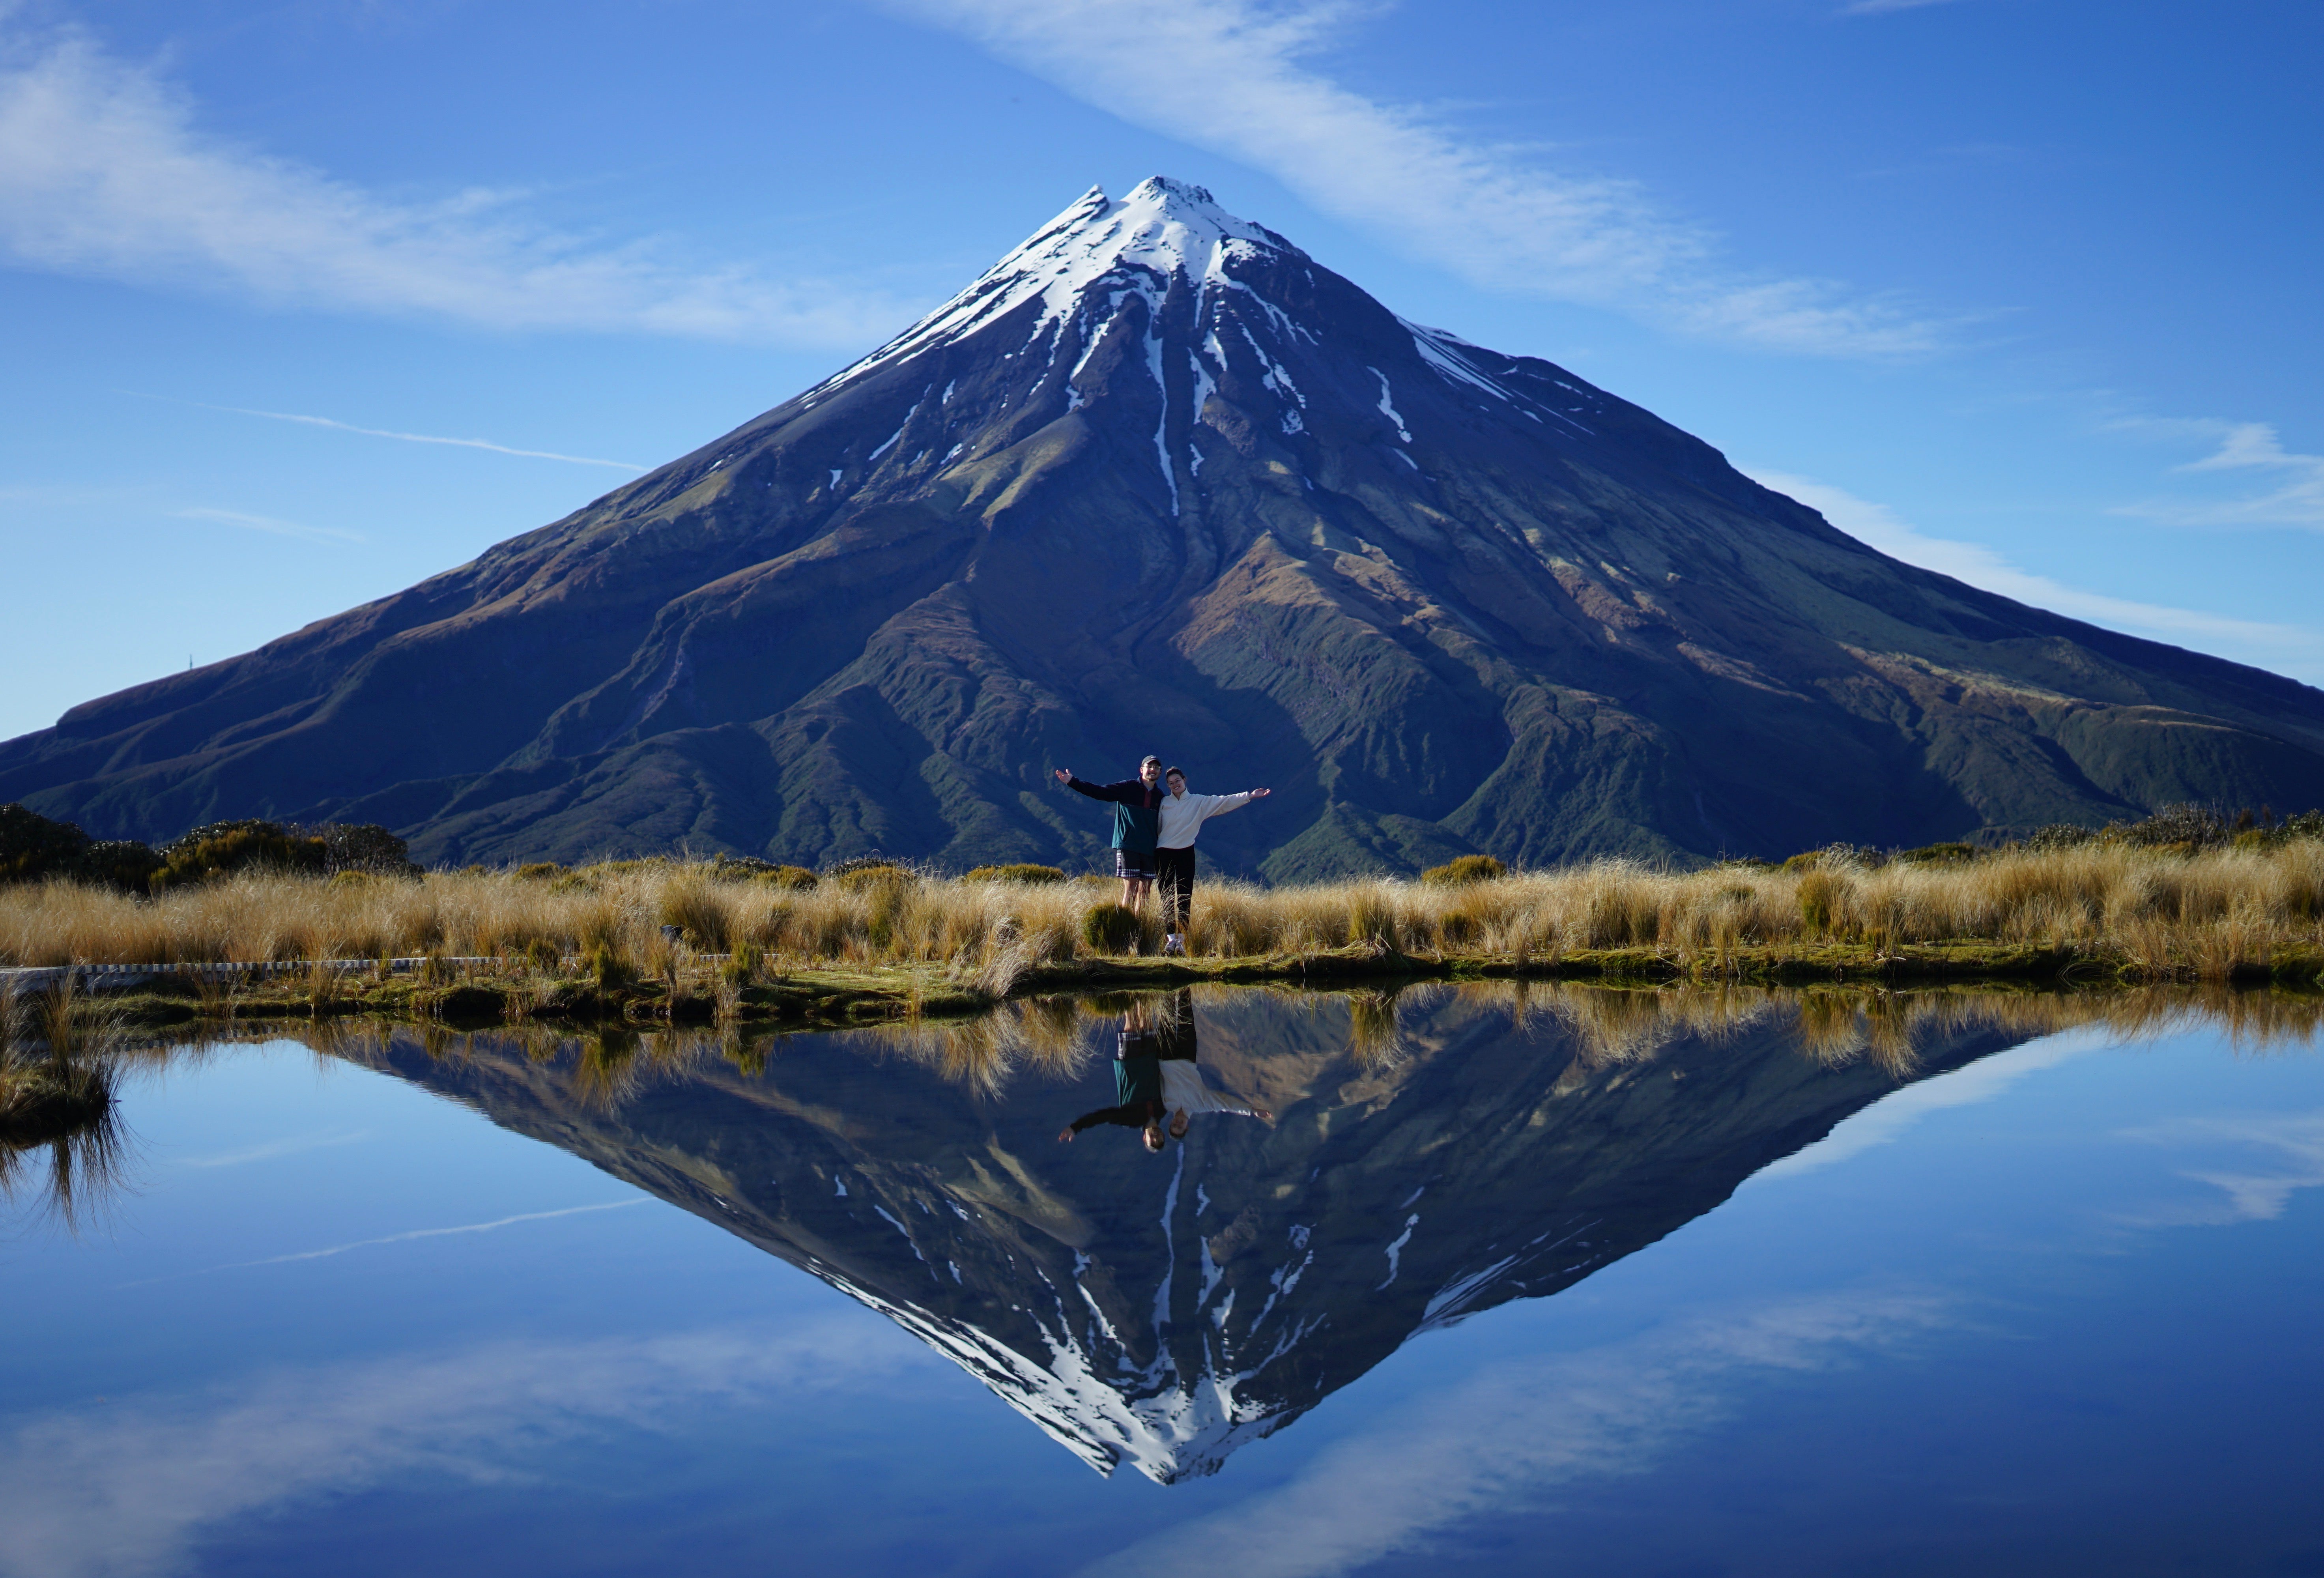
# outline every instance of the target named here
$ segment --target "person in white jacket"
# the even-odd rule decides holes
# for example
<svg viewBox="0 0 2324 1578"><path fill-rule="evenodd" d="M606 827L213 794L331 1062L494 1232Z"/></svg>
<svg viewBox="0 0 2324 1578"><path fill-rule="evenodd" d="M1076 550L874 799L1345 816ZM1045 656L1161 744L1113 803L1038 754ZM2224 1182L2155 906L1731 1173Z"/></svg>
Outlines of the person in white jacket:
<svg viewBox="0 0 2324 1578"><path fill-rule="evenodd" d="M1226 796L1189 793L1184 771L1174 766L1164 775L1167 792L1160 801L1155 884L1162 895L1167 932L1163 954L1183 955L1194 882L1195 861L1194 845L1202 826L1209 817L1237 809L1272 792L1265 787Z"/></svg>
<svg viewBox="0 0 2324 1578"><path fill-rule="evenodd" d="M1157 1040L1165 1110L1169 1113L1168 1136L1184 1142L1193 1116L1204 1113L1242 1115L1272 1123L1272 1112L1231 1093L1213 1089L1204 1079L1199 1061L1192 990L1182 989L1173 996L1169 1009L1158 1016Z"/></svg>

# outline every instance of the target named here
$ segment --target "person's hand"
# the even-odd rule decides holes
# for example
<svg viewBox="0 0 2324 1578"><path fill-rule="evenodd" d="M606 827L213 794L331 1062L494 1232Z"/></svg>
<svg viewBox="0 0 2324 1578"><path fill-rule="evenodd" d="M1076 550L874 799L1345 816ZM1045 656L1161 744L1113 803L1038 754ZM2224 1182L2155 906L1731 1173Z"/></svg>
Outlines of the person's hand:
<svg viewBox="0 0 2324 1578"><path fill-rule="evenodd" d="M1267 788L1259 788L1250 791L1250 798L1254 799L1266 798L1271 794L1271 789Z"/></svg>
<svg viewBox="0 0 2324 1578"><path fill-rule="evenodd" d="M1073 776L1069 770L1063 768L1055 769L1054 776L1060 784L1069 784Z"/></svg>
<svg viewBox="0 0 2324 1578"><path fill-rule="evenodd" d="M1069 1125L1059 1132L1057 1139L1060 1142L1072 1143L1075 1138L1075 1130Z"/></svg>

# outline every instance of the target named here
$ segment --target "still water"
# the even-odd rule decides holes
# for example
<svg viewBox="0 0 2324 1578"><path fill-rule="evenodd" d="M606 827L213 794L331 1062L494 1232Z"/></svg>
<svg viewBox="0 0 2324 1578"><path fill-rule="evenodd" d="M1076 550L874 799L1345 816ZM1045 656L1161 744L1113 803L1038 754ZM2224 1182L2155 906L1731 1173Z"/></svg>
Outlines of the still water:
<svg viewBox="0 0 2324 1578"><path fill-rule="evenodd" d="M0 1573L2323 1573L2324 1075L2309 1006L2246 1000L2214 1014L2162 999L1808 999L1570 991L1301 996L1257 991L1032 1006L961 1028L761 1039L355 1033L184 1048L129 1076L118 1186L81 1193L69 1232L20 1166L0 1255ZM1190 1053L1213 1110L1153 1155L1134 1128L1099 1124L1060 1144L1067 1121L1113 1103L1124 1022Z"/></svg>

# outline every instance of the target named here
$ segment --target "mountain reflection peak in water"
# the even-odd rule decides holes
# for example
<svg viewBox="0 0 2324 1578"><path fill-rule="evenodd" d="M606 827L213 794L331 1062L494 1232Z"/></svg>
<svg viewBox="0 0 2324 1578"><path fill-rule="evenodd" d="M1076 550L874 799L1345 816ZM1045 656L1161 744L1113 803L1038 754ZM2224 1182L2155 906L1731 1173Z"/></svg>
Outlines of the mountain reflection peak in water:
<svg viewBox="0 0 2324 1578"><path fill-rule="evenodd" d="M1215 1472L1239 1447L1283 1427L1418 1334L1512 1299L1553 1295L1720 1204L1746 1179L1899 1086L2078 1025L2127 1038L2219 1016L2249 1044L2313 1034L2318 1001L2160 992L2063 995L1430 986L1349 994L1237 991L1016 1002L980 1020L754 1041L713 1032L604 1036L321 1033L315 1045L465 1102L503 1126L549 1141L722 1227L881 1312L963 1367L1102 1473L1127 1463L1162 1483ZM1060 1117L1114 1104L1124 1022L1164 1024L1197 1051L1209 1089L1235 1093L1274 1121L1209 1120L1153 1156L1130 1130L1056 1143Z"/></svg>

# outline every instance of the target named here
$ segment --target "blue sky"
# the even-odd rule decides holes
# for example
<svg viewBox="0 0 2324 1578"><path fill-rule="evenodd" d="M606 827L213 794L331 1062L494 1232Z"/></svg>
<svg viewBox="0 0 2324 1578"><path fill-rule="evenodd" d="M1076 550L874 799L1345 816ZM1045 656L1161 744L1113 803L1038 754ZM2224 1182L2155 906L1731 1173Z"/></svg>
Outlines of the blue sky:
<svg viewBox="0 0 2324 1578"><path fill-rule="evenodd" d="M2324 241L2323 10L2308 0L2199 6L2012 0L1636 0L1630 5L933 0L751 5L733 0L0 0L0 539L10 595L0 633L0 738L45 725L75 702L237 651L456 564L770 408L932 307L1093 182L1116 194L1153 172L1199 181L1408 316L1507 351L1545 355L1678 423L1890 552L2064 613L2324 683L2324 318L2314 304Z"/></svg>

